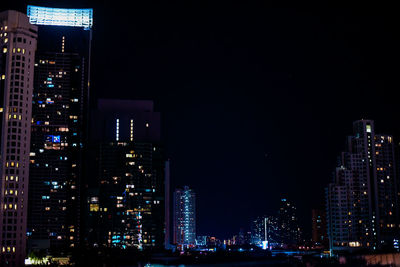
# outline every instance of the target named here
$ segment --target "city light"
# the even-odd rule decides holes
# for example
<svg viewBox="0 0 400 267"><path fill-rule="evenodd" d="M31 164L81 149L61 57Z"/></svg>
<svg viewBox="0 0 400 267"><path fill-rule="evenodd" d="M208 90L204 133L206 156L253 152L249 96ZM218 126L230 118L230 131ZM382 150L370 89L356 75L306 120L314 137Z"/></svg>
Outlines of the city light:
<svg viewBox="0 0 400 267"><path fill-rule="evenodd" d="M268 241L262 241L262 249L265 250L268 248Z"/></svg>
<svg viewBox="0 0 400 267"><path fill-rule="evenodd" d="M37 25L60 26L82 27L87 30L93 27L93 9L79 9L57 8L43 7L28 5L27 10L27 14L29 18L30 23Z"/></svg>

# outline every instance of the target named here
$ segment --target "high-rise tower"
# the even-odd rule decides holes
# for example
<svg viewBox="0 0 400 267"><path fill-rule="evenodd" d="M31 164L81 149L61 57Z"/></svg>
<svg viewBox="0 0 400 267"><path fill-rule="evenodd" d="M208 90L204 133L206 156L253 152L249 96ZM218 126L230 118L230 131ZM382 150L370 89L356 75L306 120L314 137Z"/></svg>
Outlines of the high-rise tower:
<svg viewBox="0 0 400 267"><path fill-rule="evenodd" d="M326 227L326 213L325 209L312 209L312 240L315 246L320 247L328 248L328 241Z"/></svg>
<svg viewBox="0 0 400 267"><path fill-rule="evenodd" d="M276 216L261 216L253 220L251 224L252 244L265 248L269 247L281 246L277 243L280 241L279 235L278 220Z"/></svg>
<svg viewBox="0 0 400 267"><path fill-rule="evenodd" d="M23 266L25 257L28 196L29 164L29 155L31 124L31 107L32 103L34 62L35 56L37 33L37 27L30 24L27 15L14 11L5 11L0 14L0 127L1 131L0 148L0 240L1 249L0 254L0 266Z"/></svg>
<svg viewBox="0 0 400 267"><path fill-rule="evenodd" d="M93 9L71 9L28 6L28 16L31 23L38 25L38 48L35 60L35 72L32 111L32 140L31 145L29 211L28 222L28 244L30 248L39 249L74 247L80 242L80 235L82 182L84 169L83 157L86 146L88 119L87 115L90 79L90 53L93 18Z"/></svg>
<svg viewBox="0 0 400 267"><path fill-rule="evenodd" d="M177 188L174 193L173 214L173 243L181 249L194 246L196 237L196 223L195 200L195 193L192 189L187 186L182 187L184 188Z"/></svg>
<svg viewBox="0 0 400 267"><path fill-rule="evenodd" d="M348 137L347 150L341 154L341 161L335 172L334 180L326 190L328 232L331 250L348 250L362 248L375 249L393 246L393 240L399 236L398 213L398 194L393 136L375 134L374 122L370 120L360 120L353 123L353 136Z"/></svg>
<svg viewBox="0 0 400 267"><path fill-rule="evenodd" d="M91 167L89 188L90 194L87 200L88 243L93 246L146 249L164 248L165 232L169 225L165 220L167 211L165 207L165 189L168 189L168 165L164 156L163 148L160 137L160 113L153 110L153 102L142 100L121 100L101 99L98 103L98 108L93 113L91 139Z"/></svg>
<svg viewBox="0 0 400 267"><path fill-rule="evenodd" d="M278 213L278 219L277 217L278 223L279 235L278 242L283 246L296 246L301 240L301 231L298 222L296 207L290 202L286 198L282 198L280 203L280 207Z"/></svg>

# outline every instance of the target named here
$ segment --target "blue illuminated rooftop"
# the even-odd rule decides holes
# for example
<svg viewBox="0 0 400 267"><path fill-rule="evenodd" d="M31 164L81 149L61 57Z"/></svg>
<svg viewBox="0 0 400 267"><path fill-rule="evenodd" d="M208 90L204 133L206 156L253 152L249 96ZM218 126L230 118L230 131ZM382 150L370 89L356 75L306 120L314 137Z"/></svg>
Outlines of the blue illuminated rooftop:
<svg viewBox="0 0 400 267"><path fill-rule="evenodd" d="M28 5L27 9L27 13L29 20L31 24L39 25L60 26L82 27L87 30L92 28L93 22L93 9L80 9L58 8L43 7Z"/></svg>

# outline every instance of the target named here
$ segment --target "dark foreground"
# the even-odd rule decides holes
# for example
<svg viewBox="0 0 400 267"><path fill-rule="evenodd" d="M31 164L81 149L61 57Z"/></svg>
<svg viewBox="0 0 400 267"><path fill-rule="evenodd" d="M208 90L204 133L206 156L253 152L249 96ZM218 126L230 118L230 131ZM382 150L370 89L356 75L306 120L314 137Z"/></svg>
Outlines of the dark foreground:
<svg viewBox="0 0 400 267"><path fill-rule="evenodd" d="M68 256L69 266L117 267L168 267L211 267L209 266L224 267L233 266L244 267L248 266L253 267L266 266L289 267L309 267L332 266L344 267L379 266L400 266L400 265L378 265L376 260L378 255L372 255L373 262L370 261L371 258L354 255L350 257L331 258L325 257L321 253L315 252L308 253L298 252L279 251L276 253L268 251L249 251L245 252L223 250L214 252L204 251L194 251L184 254L168 252L140 252L133 250L105 249L92 249L90 250L76 250ZM49 266L60 266L56 262L52 262ZM400 254L394 254L400 261ZM68 255L64 255L64 259ZM365 259L369 259L368 263Z"/></svg>

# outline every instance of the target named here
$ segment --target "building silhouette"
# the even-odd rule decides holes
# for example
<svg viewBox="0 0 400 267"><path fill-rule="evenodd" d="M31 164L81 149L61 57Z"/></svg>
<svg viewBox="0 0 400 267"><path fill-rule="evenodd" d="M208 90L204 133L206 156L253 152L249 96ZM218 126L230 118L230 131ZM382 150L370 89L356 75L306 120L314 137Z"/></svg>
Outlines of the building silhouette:
<svg viewBox="0 0 400 267"><path fill-rule="evenodd" d="M29 23L28 16L16 11L5 11L0 13L0 126L1 130L0 149L0 171L1 175L0 192L0 266L24 266L26 243L27 210L28 204L29 160L30 134L31 130L31 108L33 89L33 79L34 65L37 36L37 27Z"/></svg>

